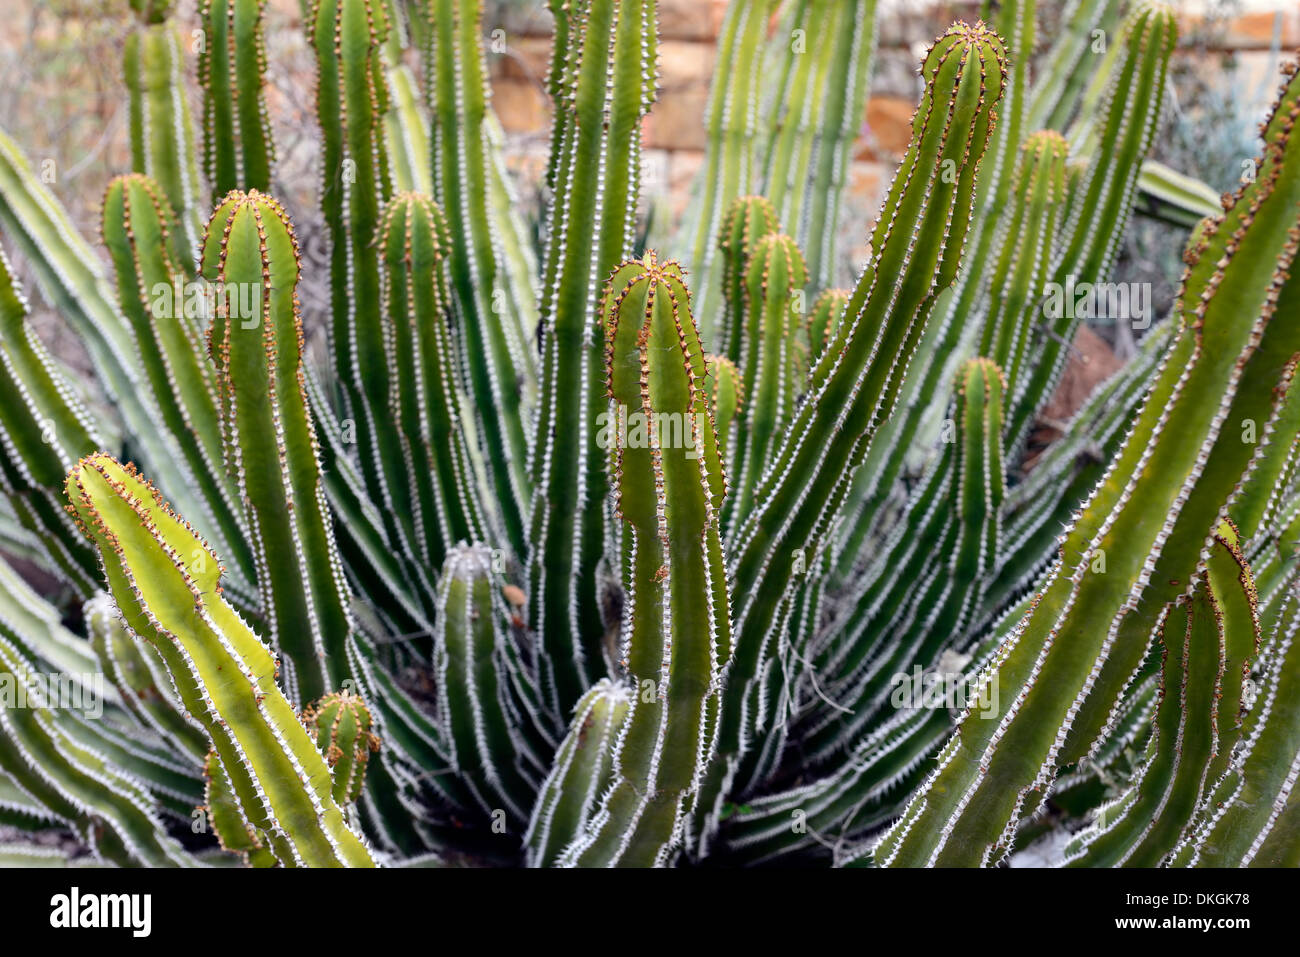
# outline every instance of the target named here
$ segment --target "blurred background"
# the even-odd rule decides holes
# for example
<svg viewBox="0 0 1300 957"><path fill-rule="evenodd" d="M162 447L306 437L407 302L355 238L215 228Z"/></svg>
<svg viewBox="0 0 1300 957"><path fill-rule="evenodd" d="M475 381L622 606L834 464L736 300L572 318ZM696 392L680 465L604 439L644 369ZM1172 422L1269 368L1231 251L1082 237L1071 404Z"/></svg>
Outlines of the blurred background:
<svg viewBox="0 0 1300 957"><path fill-rule="evenodd" d="M54 189L86 236L97 234L99 201L109 178L129 168L125 101L121 76L121 49L133 22L126 0L6 0L0 27L0 125L23 147L36 169L52 160ZM1257 153L1257 127L1276 89L1278 66L1300 47L1300 4L1293 0L1172 0L1182 20L1180 45L1172 71L1173 96L1152 156L1223 191L1234 190L1246 161ZM843 216L837 283L850 285L865 256L865 239L898 158L908 142L911 115L920 89L916 68L927 44L953 20L977 17L978 0L881 0L879 43L868 105L862 118ZM652 236L673 229L685 206L705 142L704 115L726 0L660 0L660 96L644 127L646 176L643 205L657 214ZM482 29L489 35L494 105L507 134L509 164L526 218L538 206L550 124L550 104L543 84L549 64L551 20L545 0L489 0ZM271 112L279 151L276 191L289 208L310 260L324 261L323 232L315 227L318 142L313 111L314 67L302 28L301 0L266 0ZM1164 315L1177 287L1185 232L1135 217L1116 274L1120 279L1150 282L1156 315ZM1082 334L1060 397L1066 415L1097 380L1110 372L1133 348L1128 327ZM85 362L70 334L34 301L36 326L53 350L75 366ZM309 328L319 319L325 270L308 270L304 276L303 302ZM1068 0L1040 0L1039 49L1046 49ZM178 0L175 16L185 38L196 23L196 0ZM192 108L198 116L197 87L191 83Z"/></svg>

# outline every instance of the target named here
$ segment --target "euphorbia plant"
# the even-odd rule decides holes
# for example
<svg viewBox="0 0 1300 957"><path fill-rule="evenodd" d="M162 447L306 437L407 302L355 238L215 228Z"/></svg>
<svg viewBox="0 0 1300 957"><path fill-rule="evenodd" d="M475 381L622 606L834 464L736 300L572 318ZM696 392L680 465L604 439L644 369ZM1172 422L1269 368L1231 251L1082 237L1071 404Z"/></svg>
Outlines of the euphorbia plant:
<svg viewBox="0 0 1300 957"><path fill-rule="evenodd" d="M993 865L1026 842L1049 809L1077 833L1066 854L1073 865L1295 863L1293 788L1300 732L1287 692L1294 682L1297 390L1291 385L1300 334L1294 263L1300 227L1299 77L1290 67L1253 179L1218 209L1189 181L1147 161L1166 95L1176 22L1164 4L1137 2L1085 84L1081 38L1116 19L1116 2L1078 3L1030 86L1036 4L1014 0L946 30L925 53L910 141L884 199L857 282L836 288L835 222L876 38L874 0L732 0L723 29L707 124L709 148L687 223L668 250L640 248L641 122L655 104L657 48L655 0L553 1L555 46L547 86L555 107L541 248L533 251L502 161L478 0L316 0L304 20L316 67L329 305L306 317L296 291L305 265L278 179L264 91L268 48L260 0L211 0L201 5L202 164L185 104L186 70L165 5L144 4L125 51L133 170L110 183L102 206L107 268L11 142L0 139L0 224L93 361L100 391L85 403L33 330L9 260L0 261L0 466L3 545L61 584L45 596L0 562L0 672L26 688L40 671L107 677L102 716L0 701L0 824L71 831L88 852L119 864L398 865L456 861L537 866L650 866L690 861ZM1196 227L1176 308L1029 469L1025 437L1059 384L1079 314L1044 308L1044 292L1071 282L1107 283L1135 207ZM303 321L327 330L327 362L311 362ZM405 37L425 37L422 100ZM770 33L819 39L764 50ZM0 862L33 853L16 842L0 847Z"/></svg>

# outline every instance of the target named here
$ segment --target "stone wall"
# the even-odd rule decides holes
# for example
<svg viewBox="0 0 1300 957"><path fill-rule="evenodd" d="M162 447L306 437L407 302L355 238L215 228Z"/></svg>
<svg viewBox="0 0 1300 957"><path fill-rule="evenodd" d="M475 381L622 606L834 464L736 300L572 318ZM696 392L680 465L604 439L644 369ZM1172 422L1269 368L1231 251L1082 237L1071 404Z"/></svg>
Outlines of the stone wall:
<svg viewBox="0 0 1300 957"><path fill-rule="evenodd" d="M705 144L704 116L714 64L716 43L728 0L658 0L661 37L659 97L644 127L647 163L665 177L674 212L680 212ZM874 206L887 177L908 141L912 111L919 91L915 67L928 42L952 20L978 16L978 0L881 0L880 31L871 90L855 155L848 201L851 206ZM492 15L501 21L498 49L506 51L493 62L494 105L511 139L514 164L524 177L544 153L551 107L544 88L550 53L550 18L542 4L504 1ZM1209 22L1199 13L1183 12L1183 58L1195 60L1231 51L1247 78L1266 78L1277 62L1269 53L1276 31L1283 52L1300 48L1300 5L1290 0L1246 0L1243 13ZM1061 4L1053 0L1039 0L1046 17Z"/></svg>

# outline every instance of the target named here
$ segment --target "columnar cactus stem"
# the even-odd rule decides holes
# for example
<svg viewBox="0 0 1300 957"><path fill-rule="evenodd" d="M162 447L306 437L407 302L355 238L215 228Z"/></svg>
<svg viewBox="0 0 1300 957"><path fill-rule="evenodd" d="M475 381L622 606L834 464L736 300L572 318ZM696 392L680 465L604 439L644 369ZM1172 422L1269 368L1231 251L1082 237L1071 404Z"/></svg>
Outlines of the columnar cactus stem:
<svg viewBox="0 0 1300 957"><path fill-rule="evenodd" d="M198 762L203 761L210 744L199 726L185 716L183 706L162 658L150 643L138 641L126 631L110 597L101 591L85 604L84 613L92 645L104 669L114 686L124 690L123 701L126 707L142 724L155 730L179 752Z"/></svg>
<svg viewBox="0 0 1300 957"><path fill-rule="evenodd" d="M1127 18L1116 62L1105 89L1093 157L1080 182L1071 187L1068 218L1065 222L1051 278L1055 288L1071 296L1077 282L1106 282L1133 207L1142 163L1152 143L1159 122L1169 62L1178 35L1174 13L1165 3L1143 1ZM1008 416L1008 448L1018 448L1043 401L1054 390L1081 319L1071 303L1056 316L1045 307L1050 332L1032 352L1033 361L1017 373L1018 396Z"/></svg>
<svg viewBox="0 0 1300 957"><path fill-rule="evenodd" d="M1293 269L1298 244L1294 212L1300 200L1300 151L1292 140L1300 96L1300 77L1293 66L1277 108L1265 128L1265 152L1254 181L1243 186L1223 220L1209 227L1190 251L1179 307L1182 327L1119 456L1063 541L1060 559L988 680L998 682L1003 705L995 718L968 717L944 750L940 766L875 852L879 862L899 864L980 864L1002 857L1025 807L1037 804L1032 792L1050 786L1059 769L1085 757L1110 724L1119 695L1140 664L1161 609L1204 576L1205 540L1260 452L1257 446L1240 441L1240 422L1272 422L1293 376L1300 326L1286 319L1299 307Z"/></svg>
<svg viewBox="0 0 1300 957"><path fill-rule="evenodd" d="M1030 132L1042 129L1064 130L1077 109L1083 89L1094 71L1087 68L1087 62L1100 56L1097 50L1098 30L1103 38L1108 37L1121 22L1121 0L1069 0L1054 41L1044 60L1028 106L1027 127Z"/></svg>
<svg viewBox="0 0 1300 957"><path fill-rule="evenodd" d="M390 95L389 110L385 118L386 146L390 162L394 189L399 192L416 192L431 195L433 191L433 179L430 163L431 158L428 120L422 109L419 87L413 72L404 62L390 63L387 73L387 83Z"/></svg>
<svg viewBox="0 0 1300 957"><path fill-rule="evenodd" d="M276 154L265 100L266 62L263 22L266 0L199 0L199 16L205 36L198 62L198 78L203 90L204 166L214 203L233 189L269 192Z"/></svg>
<svg viewBox="0 0 1300 957"><path fill-rule="evenodd" d="M805 362L810 375L814 369L822 368L821 359L837 332L851 294L850 290L836 288L824 290L815 300L809 312L807 327L808 352ZM821 379L815 379L809 383L809 388L815 388L821 384Z"/></svg>
<svg viewBox="0 0 1300 957"><path fill-rule="evenodd" d="M40 539L58 572L84 597L93 592L97 576L93 553L87 550L59 506L57 473L65 472L79 456L88 453L103 443L87 413L57 369L29 323L27 302L4 253L0 248L0 449L0 487L21 524Z"/></svg>
<svg viewBox="0 0 1300 957"><path fill-rule="evenodd" d="M1300 798L1295 787L1300 775L1300 692L1296 686L1300 676L1300 642L1295 641L1300 627L1300 593L1293 589L1289 594L1275 634L1271 636L1261 658L1264 676L1263 685L1246 717L1241 750L1204 796L1195 828L1175 852L1173 864L1204 867L1260 866L1267 867L1295 867L1300 861Z"/></svg>
<svg viewBox="0 0 1300 957"><path fill-rule="evenodd" d="M721 672L730 654L729 603L715 501L724 483L705 387L706 365L679 265L648 255L644 260L627 262L613 274L602 309L606 327L608 386L612 406L628 410L628 438L610 441L616 507L623 524L624 616L622 658L635 690L613 757L613 782L583 834L565 849L561 862L581 866L640 866L665 864L680 838L687 802L696 789L713 746ZM632 441L633 417L652 432L648 442Z"/></svg>
<svg viewBox="0 0 1300 957"><path fill-rule="evenodd" d="M344 806L356 803L362 795L370 754L380 750L381 740L373 733L371 715L361 698L345 690L325 696L300 715L308 731L315 735L317 746L330 768L333 780L332 796L338 805Z"/></svg>
<svg viewBox="0 0 1300 957"><path fill-rule="evenodd" d="M1005 384L1000 369L989 359L972 359L962 365L956 378L952 439L942 451L883 554L876 575L866 578L844 625L843 646L830 687L840 706L811 723L803 739L815 761L852 745L888 703L898 675L906 675L915 664L927 667L962 634L979 607L999 553L1004 482L1002 435Z"/></svg>
<svg viewBox="0 0 1300 957"><path fill-rule="evenodd" d="M105 193L101 234L115 266L121 309L132 325L154 406L182 452L183 460L176 466L196 481L202 493L210 526L220 530L219 545L231 558L242 582L252 582L255 574L235 491L224 470L214 373L201 344L200 325L207 316L188 314L195 303L184 286L186 274L171 257L169 236L172 220L157 184L139 173L113 179Z"/></svg>
<svg viewBox="0 0 1300 957"><path fill-rule="evenodd" d="M541 786L525 839L530 867L554 866L570 841L584 832L613 780L613 753L621 735L635 692L629 685L602 679L578 702L569 731L556 752L551 771Z"/></svg>
<svg viewBox="0 0 1300 957"><path fill-rule="evenodd" d="M715 331L722 355L738 365L742 362L747 343L745 337L748 326L745 280L750 259L757 244L768 236L783 232L773 204L766 197L755 195L740 196L730 204L722 221L718 242L722 258L723 316Z"/></svg>
<svg viewBox="0 0 1300 957"><path fill-rule="evenodd" d="M275 200L256 192L230 194L214 212L202 246L201 273L223 290L209 332L209 349L216 367L226 466L239 480L255 560L263 614L273 646L287 654L285 684L293 698L308 702L358 676L353 672L353 628L348 608L348 588L343 578L322 487L315 432L304 386L302 364L302 328L296 289L301 258L288 216ZM230 304L252 303L251 315L240 314Z"/></svg>
<svg viewBox="0 0 1300 957"><path fill-rule="evenodd" d="M710 407L713 415L724 466L724 475L734 475L734 461L735 441L734 428L738 417L742 412L745 400L744 385L736 365L727 357L710 355L706 357L709 376L712 382Z"/></svg>
<svg viewBox="0 0 1300 957"><path fill-rule="evenodd" d="M835 226L852 156L853 143L865 112L876 43L876 0L802 0L792 8L780 31L786 53L770 121L776 130L768 145L763 171L766 192L782 222L786 223L808 258L808 273L815 289L829 285L835 266Z"/></svg>
<svg viewBox="0 0 1300 957"><path fill-rule="evenodd" d="M431 137L433 196L447 216L451 239L449 262L452 295L459 309L467 377L490 479L500 505L508 544L521 558L525 552L526 504L529 498L528 465L529 440L526 407L536 362L521 329L537 320L534 315L520 316L523 307L506 272L503 246L493 207L498 186L497 153L490 124L488 75L482 37L482 0L432 0L427 89L433 114Z"/></svg>
<svg viewBox="0 0 1300 957"><path fill-rule="evenodd" d="M1165 612L1156 629L1163 656L1154 732L1148 744L1146 760L1134 775L1133 785L1110 804L1101 806L1097 820L1065 854L1070 866L1113 866L1150 867L1163 865L1187 827L1203 791L1217 781L1227 767L1240 732L1243 685L1258 649L1259 631L1254 584L1238 545L1236 530L1225 522L1217 534L1208 559L1206 576L1191 597L1178 600Z"/></svg>
<svg viewBox="0 0 1300 957"><path fill-rule="evenodd" d="M533 699L527 679L531 677L506 631L507 615L501 595L502 579L492 571L492 551L485 546L461 544L450 551L443 569L434 644L434 666L444 693L439 718L450 753L451 766L464 777L483 816L489 819L504 812L506 832L519 835L527 824L529 806L536 793L540 776L537 757L527 732L539 726L538 703Z"/></svg>
<svg viewBox="0 0 1300 957"><path fill-rule="evenodd" d="M933 316L913 352L900 391L897 414L882 427L847 493L845 532L837 562L842 572L852 569L868 536L879 533L881 511L892 498L902 469L930 410L940 414L945 407L957 357L969 353L970 341L979 324L970 320L986 310L989 290L986 281L1001 219L1012 202L1015 153L1021 142L1028 84L1028 69L1034 43L1035 0L1014 0L1000 4L992 27L1005 44L1005 91L997 107L997 120L980 165L969 229L959 269L949 290L940 290ZM989 3L981 4L987 14Z"/></svg>
<svg viewBox="0 0 1300 957"><path fill-rule="evenodd" d="M751 744L742 704L766 654L776 613L795 582L798 555L818 553L856 463L860 462L878 427L892 413L904 369L930 315L936 293L952 282L970 222L976 172L992 131L994 109L1004 88L1004 57L1002 41L985 26L960 23L953 27L933 45L922 67L927 87L914 123L912 139L872 237L873 256L847 306L838 332L813 374L823 384L803 402L757 494L757 506L741 526L732 560L732 592L737 598L736 652L728 679L720 733L719 775ZM717 778L713 800L724 789Z"/></svg>
<svg viewBox="0 0 1300 957"><path fill-rule="evenodd" d="M68 474L67 489L72 511L99 549L111 593L128 627L142 640L149 640L163 657L189 714L203 726L233 786L246 822L266 836L282 864L366 866L373 862L360 837L349 828L332 796L329 768L276 682L277 662L269 650L220 594L221 563L189 526L174 515L151 485L104 454L85 459Z"/></svg>
<svg viewBox="0 0 1300 957"><path fill-rule="evenodd" d="M704 335L713 338L713 317L717 309L722 277L715 261L716 243L723 217L735 198L757 192L755 141L758 129L763 51L774 0L733 0L728 6L721 33L705 124L710 144L693 201L692 220L686 236L686 262L695 279L696 313L702 317Z"/></svg>
<svg viewBox="0 0 1300 957"><path fill-rule="evenodd" d="M542 291L543 366L537 438L532 460L533 498L531 509L528 564L530 625L540 637L543 688L549 708L561 721L599 672L607 623L602 608L602 579L613 573L601 567L606 545L606 451L598 445L597 414L605 408L602 378L603 332L596 318L600 284L631 251L640 173L640 122L654 99L657 42L654 0L583 0L572 5L565 59L555 65L568 92L556 105L565 117L548 232Z"/></svg>
<svg viewBox="0 0 1300 957"><path fill-rule="evenodd" d="M1065 172L1068 146L1064 138L1054 131L1040 131L1027 138L1021 148L1022 154L1004 235L1006 240L994 263L994 271L990 281L989 309L981 335L979 354L995 361L1004 371L1012 398L1019 394L1020 372L1025 363L1035 316L1038 312L1043 284L1050 268L1051 247L1058 230L1065 200Z"/></svg>
<svg viewBox="0 0 1300 957"><path fill-rule="evenodd" d="M192 119L185 90L186 56L182 49L179 31L171 24L162 22L139 27L127 37L124 59L124 69L128 98L132 170L150 177L161 185L179 227L183 248L191 254L197 247L201 229L202 204ZM192 257L187 255L182 261L188 267Z"/></svg>
<svg viewBox="0 0 1300 957"><path fill-rule="evenodd" d="M468 438L461 418L461 372L450 329L452 307L444 272L449 254L447 224L441 210L424 195L397 194L386 209L378 240L385 267L382 309L386 326L392 388L387 417L399 431L401 458L387 478L387 487L411 540L415 542L426 567L439 567L447 551L460 541L485 538Z"/></svg>
<svg viewBox="0 0 1300 957"><path fill-rule="evenodd" d="M318 63L317 111L323 139L320 201L331 242L331 303L334 372L343 402L343 412L355 420L361 467L371 497L387 516L396 514L385 477L396 467L400 453L381 420L389 398L388 358L379 309L374 308L381 298L381 263L376 238L383 208L392 194L383 120L389 105L383 50L389 27L386 0L315 0L307 29ZM393 520L388 531L408 558L410 549Z"/></svg>
<svg viewBox="0 0 1300 957"><path fill-rule="evenodd" d="M524 209L505 161L505 131L496 115L489 113L487 119L492 161L490 171L490 211L501 252L502 282L508 304L507 315L518 328L518 336L524 344L524 393L527 404L535 403L538 362L538 331L536 323L539 312L536 284L540 269L531 226L523 214Z"/></svg>
<svg viewBox="0 0 1300 957"><path fill-rule="evenodd" d="M724 510L724 523L730 515L743 517L749 513L755 489L768 464L772 452L794 413L796 394L803 384L797 377L804 317L798 312L809 274L801 252L791 237L777 233L761 239L751 250L743 279L745 304L740 369L747 401L746 415L738 421L735 451L735 494Z"/></svg>

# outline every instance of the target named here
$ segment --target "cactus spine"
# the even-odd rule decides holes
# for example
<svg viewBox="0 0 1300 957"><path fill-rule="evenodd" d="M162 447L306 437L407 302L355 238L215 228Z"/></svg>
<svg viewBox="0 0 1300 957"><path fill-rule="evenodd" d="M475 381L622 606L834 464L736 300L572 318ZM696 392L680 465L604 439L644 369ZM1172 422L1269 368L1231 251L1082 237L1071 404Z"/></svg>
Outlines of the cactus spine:
<svg viewBox="0 0 1300 957"><path fill-rule="evenodd" d="M561 90L558 156L543 272L542 316L543 359L537 439L531 463L533 485L528 560L531 627L542 638L541 675L547 707L562 721L590 684L602 660L606 623L602 608L602 560L607 533L604 503L608 488L596 419L605 406L602 381L603 331L595 320L600 284L630 252L640 173L640 122L653 101L657 44L654 0L590 0L572 5L563 47L557 46L553 83ZM583 173L601 170L595 184Z"/></svg>
<svg viewBox="0 0 1300 957"><path fill-rule="evenodd" d="M201 274L225 289L208 332L209 351L216 369L225 460L228 471L239 477L246 522L254 552L263 614L273 646L286 654L285 677L291 698L309 702L354 677L354 646L347 585L343 578L321 482L316 437L304 385L302 362L302 328L296 289L301 261L292 226L278 202L256 192L230 194L213 212L202 246ZM230 308L237 290L239 303L255 303L250 315Z"/></svg>
<svg viewBox="0 0 1300 957"><path fill-rule="evenodd" d="M427 84L433 116L431 138L434 197L446 214L450 232L449 273L452 294L461 314L468 381L492 486L500 506L508 544L520 557L524 556L526 509L529 493L527 469L529 447L525 406L535 362L521 329L535 317L521 314L521 306L507 278L502 233L495 225L496 149L491 136L487 68L481 37L482 1L432 0Z"/></svg>
<svg viewBox="0 0 1300 957"><path fill-rule="evenodd" d="M265 99L266 52L263 31L264 0L201 0L198 11L205 35L198 63L198 78L203 90L204 166L214 202L233 190L270 191L275 151Z"/></svg>
<svg viewBox="0 0 1300 957"><path fill-rule="evenodd" d="M724 215L736 198L756 192L755 139L757 135L763 46L774 1L770 0L737 0L729 4L723 24L705 124L710 144L696 187L698 195L694 200L694 221L688 232L687 262L696 281L696 310L703 319L703 332L710 337L715 333L712 317L716 309L721 278L715 264L716 238Z"/></svg>
<svg viewBox="0 0 1300 957"><path fill-rule="evenodd" d="M992 112L1004 89L1003 43L985 26L960 24L950 29L931 49L922 68L927 87L914 124L913 137L871 238L874 254L848 304L839 331L813 373L823 384L803 402L758 491L759 504L739 528L730 570L736 602L736 646L721 714L719 776L730 773L725 766L750 746L745 702L769 648L772 627L794 578L796 550L819 551L819 541L843 494L845 481L881 422L888 419L898 394L898 379L933 307L933 295L952 281L970 221L974 178L993 126ZM768 516L783 516L774 526Z"/></svg>
<svg viewBox="0 0 1300 957"><path fill-rule="evenodd" d="M607 382L612 407L623 407L659 432L647 442L609 442L616 508L621 520L625 604L622 658L635 690L612 759L614 779L582 835L566 848L560 862L582 866L642 866L664 863L681 836L686 811L713 747L721 672L730 654L729 605L717 510L725 483L705 387L706 365L679 265L648 256L622 265L610 280L602 307L607 346Z"/></svg>
<svg viewBox="0 0 1300 957"><path fill-rule="evenodd" d="M984 679L998 681L1003 705L997 718L968 718L943 751L940 766L875 852L882 863L984 863L1001 858L1034 788L1049 787L1058 770L1086 755L1107 727L1118 695L1140 663L1155 622L1165 605L1203 578L1204 543L1222 509L1252 465L1257 449L1239 441L1228 423L1272 420L1290 379L1299 332L1280 318L1297 287L1287 276L1296 252L1293 211L1300 196L1300 152L1291 141L1300 81L1293 72L1265 132L1265 152L1255 181L1244 186L1223 219L1206 230L1191 249L1179 305L1181 326L1122 451L1065 538L1059 560L997 666ZM1106 555L1106 574L1093 569L1099 548ZM1135 481L1139 474L1164 476L1166 481ZM1160 523L1142 521L1150 515L1168 516Z"/></svg>
<svg viewBox="0 0 1300 957"><path fill-rule="evenodd" d="M372 730L372 718L361 698L345 690L325 696L300 716L308 730L316 735L316 744L331 769L333 781L332 794L336 803L341 806L353 804L361 797L370 754L380 750L381 741Z"/></svg>
<svg viewBox="0 0 1300 957"><path fill-rule="evenodd" d="M249 826L266 835L273 852L283 865L366 865L371 858L360 837L349 828L331 794L330 771L277 683L277 662L269 650L220 594L221 563L189 526L175 516L154 488L136 473L102 454L84 460L68 474L67 486L72 511L99 550L113 597L128 627L142 640L149 640L163 657L189 714L203 726L238 797L240 808Z"/></svg>

